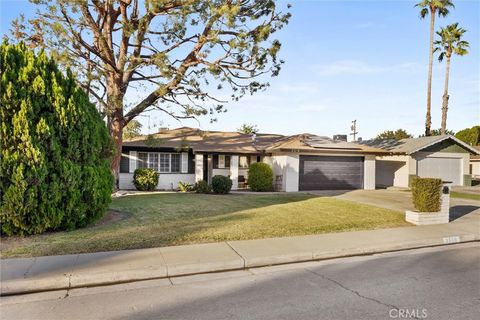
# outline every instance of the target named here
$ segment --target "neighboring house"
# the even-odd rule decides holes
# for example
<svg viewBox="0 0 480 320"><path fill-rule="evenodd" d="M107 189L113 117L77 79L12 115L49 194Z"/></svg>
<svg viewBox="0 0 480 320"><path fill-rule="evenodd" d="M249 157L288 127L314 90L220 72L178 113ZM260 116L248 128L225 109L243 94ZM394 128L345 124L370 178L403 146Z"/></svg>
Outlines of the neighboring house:
<svg viewBox="0 0 480 320"><path fill-rule="evenodd" d="M442 178L445 181L450 181L454 185L463 185L467 186L471 185L470 160L470 155L478 155L479 151L458 139L449 135L444 135L396 140L373 140L361 142L363 144L389 151L390 155L378 156L376 160L376 183L377 187L386 187L391 186L404 187L408 187L413 176Z"/></svg>
<svg viewBox="0 0 480 320"><path fill-rule="evenodd" d="M210 181L214 175L229 176L233 182L232 190L243 188L248 182L248 168L251 163L260 161L270 164L274 172L274 185L276 190L281 191L322 190L375 189L375 157L390 153L378 148L341 141L309 134L286 136L271 134L259 134L251 135L234 132L204 131L192 128L184 127L178 129L162 130L156 134L136 138L123 143L120 171L120 189L134 189L133 174L136 168L150 167L161 173L157 189L176 189L179 182L194 183L200 180Z"/></svg>
<svg viewBox="0 0 480 320"><path fill-rule="evenodd" d="M480 180L480 155L471 155L470 158L470 174L472 175L472 179ZM474 147L479 153L480 151L480 145Z"/></svg>

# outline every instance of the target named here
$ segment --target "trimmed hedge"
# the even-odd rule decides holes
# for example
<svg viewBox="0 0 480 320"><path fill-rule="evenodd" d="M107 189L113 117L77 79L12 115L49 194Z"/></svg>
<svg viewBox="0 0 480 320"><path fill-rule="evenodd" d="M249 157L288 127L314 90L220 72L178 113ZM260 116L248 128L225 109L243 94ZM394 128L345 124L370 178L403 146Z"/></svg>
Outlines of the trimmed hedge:
<svg viewBox="0 0 480 320"><path fill-rule="evenodd" d="M133 182L137 190L142 191L151 191L155 190L155 189L158 184L159 179L159 175L158 172L153 169L149 168L139 168L134 171L134 173Z"/></svg>
<svg viewBox="0 0 480 320"><path fill-rule="evenodd" d="M114 149L106 127L94 105L89 102L88 95L78 86L71 72L62 73L53 61L42 51L37 55L23 44L12 45L5 42L0 45L0 221L2 233L6 235L26 235L58 230L69 230L84 226L97 220L103 216L110 203L113 183L113 179L110 169L110 159Z"/></svg>
<svg viewBox="0 0 480 320"><path fill-rule="evenodd" d="M248 173L248 183L251 190L259 192L272 191L273 189L273 170L267 163L258 162L250 165Z"/></svg>
<svg viewBox="0 0 480 320"><path fill-rule="evenodd" d="M212 178L212 188L214 193L221 194L228 194L230 191L232 187L232 181L229 177L220 175L217 175Z"/></svg>
<svg viewBox="0 0 480 320"><path fill-rule="evenodd" d="M194 189L196 193L200 193L205 194L211 193L212 190L210 186L206 181L202 180L199 181L195 183L197 184L194 185Z"/></svg>
<svg viewBox="0 0 480 320"><path fill-rule="evenodd" d="M442 179L432 178L421 178L417 177L412 180L411 188L413 199L413 203L416 210L420 212L436 212L440 211L441 201L442 183Z"/></svg>

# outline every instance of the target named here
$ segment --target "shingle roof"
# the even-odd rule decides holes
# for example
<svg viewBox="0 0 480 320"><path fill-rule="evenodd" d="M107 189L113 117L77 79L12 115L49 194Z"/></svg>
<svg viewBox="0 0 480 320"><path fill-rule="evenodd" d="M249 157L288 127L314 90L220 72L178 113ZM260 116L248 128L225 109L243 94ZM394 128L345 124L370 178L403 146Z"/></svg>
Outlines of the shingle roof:
<svg viewBox="0 0 480 320"><path fill-rule="evenodd" d="M291 150L311 152L339 152L339 151L351 153L373 153L378 154L387 153L386 151L375 147L372 147L350 142L340 141L334 140L328 137L315 135L307 133L286 137L271 145L266 150L270 152L277 151L286 151Z"/></svg>
<svg viewBox="0 0 480 320"><path fill-rule="evenodd" d="M123 146L132 147L157 147L181 149L190 148L195 152L243 153L247 154L252 153L282 151L287 151L292 150L310 152L333 152L366 153L383 154L388 152L378 148L348 142L336 141L327 137L319 136L311 134L302 134L289 136L285 136L277 134L265 134L259 133L255 135L255 139L249 134L234 132L210 131L203 131L199 129L186 127L176 128L178 129L163 130L156 134L134 138L123 142Z"/></svg>
<svg viewBox="0 0 480 320"><path fill-rule="evenodd" d="M182 127L176 129L164 130L152 135L139 137L129 140L123 141L123 146L176 148L180 149L187 148L191 148L197 152L224 152L247 153L257 153L264 150L266 146L272 144L285 136L274 134L257 134L254 141L252 135L235 132L209 131L203 131L199 129L186 127Z"/></svg>
<svg viewBox="0 0 480 320"><path fill-rule="evenodd" d="M392 140L394 139L386 140L378 140L380 139L362 141L361 144L386 150L396 154L411 154L419 151L433 145L438 143L447 139L451 139L458 144L462 146L469 151L474 154L478 154L479 151L451 135L440 135L438 136L433 136L414 138L410 138L399 140Z"/></svg>

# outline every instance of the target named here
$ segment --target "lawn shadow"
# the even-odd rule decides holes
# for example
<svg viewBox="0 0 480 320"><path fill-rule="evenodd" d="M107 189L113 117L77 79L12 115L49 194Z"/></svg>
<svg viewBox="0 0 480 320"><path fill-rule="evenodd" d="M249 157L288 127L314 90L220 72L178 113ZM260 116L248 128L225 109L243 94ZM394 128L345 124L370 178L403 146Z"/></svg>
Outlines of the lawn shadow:
<svg viewBox="0 0 480 320"><path fill-rule="evenodd" d="M257 194L252 196L244 195L225 195L176 193L170 194L135 195L122 197L136 202L134 207L143 209L129 211L122 207L108 210L104 217L97 222L86 227L68 231L52 231L37 235L23 236L2 236L0 248L3 259L8 258L36 256L47 256L116 250L127 250L187 244L194 243L178 241L190 234L197 233L210 228L217 223L241 221L249 218L247 214L230 215L242 211L308 200L317 197L313 195L285 194ZM123 232L125 228L133 228L141 235L132 237L127 241L123 240L131 233ZM112 233L101 240L95 236L102 233ZM74 243L79 238L78 233L82 236L78 245ZM180 202L185 204L183 208L178 209ZM60 238L68 238L70 233L72 240ZM144 212L153 209L158 211ZM81 239L92 239L87 242ZM226 203L222 205L224 198ZM212 240L205 243L216 241Z"/></svg>
<svg viewBox="0 0 480 320"><path fill-rule="evenodd" d="M450 219L449 221L451 222L464 216L480 208L479 206L469 205L455 205L457 206L452 206L450 209Z"/></svg>

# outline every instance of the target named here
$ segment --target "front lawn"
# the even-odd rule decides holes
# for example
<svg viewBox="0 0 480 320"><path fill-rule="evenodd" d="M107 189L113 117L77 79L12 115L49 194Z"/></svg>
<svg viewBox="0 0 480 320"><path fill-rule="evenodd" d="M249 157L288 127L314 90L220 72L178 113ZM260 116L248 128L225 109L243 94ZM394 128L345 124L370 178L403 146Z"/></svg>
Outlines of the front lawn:
<svg viewBox="0 0 480 320"><path fill-rule="evenodd" d="M405 226L404 213L327 197L317 197L305 194L245 195L236 194L226 195L208 195L172 193L166 194L135 195L113 199L111 207L116 212L111 212L99 223L95 226L69 232L58 232L22 238L18 237L2 238L0 246L2 257L37 256L153 247L232 240L300 235Z"/></svg>
<svg viewBox="0 0 480 320"><path fill-rule="evenodd" d="M466 193L452 191L451 193L451 197L454 198L459 198L464 199L475 200L480 201L480 194Z"/></svg>

